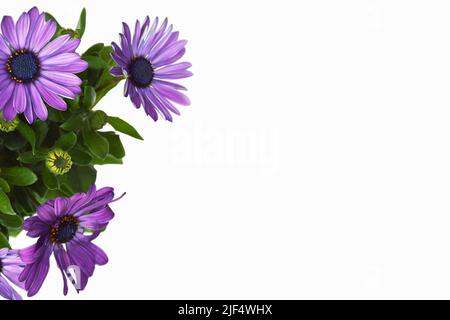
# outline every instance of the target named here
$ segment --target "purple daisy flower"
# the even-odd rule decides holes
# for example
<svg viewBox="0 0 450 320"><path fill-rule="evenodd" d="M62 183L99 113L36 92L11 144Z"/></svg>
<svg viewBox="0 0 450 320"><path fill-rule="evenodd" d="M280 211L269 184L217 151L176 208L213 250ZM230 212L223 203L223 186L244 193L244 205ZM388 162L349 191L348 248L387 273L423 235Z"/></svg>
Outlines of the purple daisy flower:
<svg viewBox="0 0 450 320"><path fill-rule="evenodd" d="M93 274L96 265L103 265L107 263L108 259L104 251L94 244L92 242L107 225L115 215L109 206L114 200L114 191L111 187L98 190L93 185L87 193L79 193L69 198L58 198L49 201L37 209L37 215L25 220L22 228L27 231L27 235L34 238L39 238L36 244L20 251L20 256L26 265L18 280L24 281L28 296L33 296L39 291L48 273L50 256L54 254L58 266L61 271L64 283L64 295L68 293L67 278L74 284L78 292L86 287L88 280ZM75 282L69 270L74 267L79 269L79 279Z"/></svg>
<svg viewBox="0 0 450 320"><path fill-rule="evenodd" d="M56 31L56 22L45 20L45 13L40 13L35 6L27 13L23 13L15 24L11 16L4 16L1 23L0 50L0 108L6 121L10 121L23 112L28 122L31 123L37 118L44 121L48 118L48 111L44 103L58 110L67 110L67 104L61 97L73 99L81 92L80 88L81 80L74 74L85 70L88 66L75 51L80 43L80 39L73 39L68 35L63 35L51 41Z"/></svg>
<svg viewBox="0 0 450 320"><path fill-rule="evenodd" d="M166 120L172 121L172 113L179 115L180 113L173 103L184 105L190 105L190 100L179 90L187 90L184 87L168 80L187 78L193 75L188 69L192 66L189 62L183 62L177 63L185 53L186 40L178 40L179 32L173 30L173 26L169 24L166 18L160 27L157 17L150 26L150 20L148 16L142 25L138 20L135 26L135 32L132 37L128 24L123 23L123 34L120 34L121 48L116 43L112 43L114 51L112 55L118 66L112 68L110 73L114 76L127 76L125 87L125 97L129 95L136 109L143 105L146 113L156 121L158 117L158 112L163 115Z"/></svg>
<svg viewBox="0 0 450 320"><path fill-rule="evenodd" d="M20 288L24 288L24 284L18 279L21 272L23 271L24 265L19 255L17 250L10 250L6 248L2 248L0 251L0 296L12 300L21 300L22 298L15 290L6 279L7 279L14 284Z"/></svg>

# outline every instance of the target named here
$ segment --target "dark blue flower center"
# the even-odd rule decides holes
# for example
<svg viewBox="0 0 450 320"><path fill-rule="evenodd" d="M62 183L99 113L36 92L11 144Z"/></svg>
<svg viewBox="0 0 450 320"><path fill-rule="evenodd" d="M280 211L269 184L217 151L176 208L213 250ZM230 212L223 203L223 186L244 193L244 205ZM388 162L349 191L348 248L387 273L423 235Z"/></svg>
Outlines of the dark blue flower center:
<svg viewBox="0 0 450 320"><path fill-rule="evenodd" d="M74 237L79 227L77 218L67 215L60 218L56 226L53 228L51 230L50 238L51 242L56 243L62 244L71 241Z"/></svg>
<svg viewBox="0 0 450 320"><path fill-rule="evenodd" d="M147 59L142 57L135 58L130 64L129 69L130 79L135 86L143 88L143 87L147 87L151 84L154 77L154 69L151 63Z"/></svg>
<svg viewBox="0 0 450 320"><path fill-rule="evenodd" d="M20 83L25 82L30 82L35 79L39 72L40 68L39 61L36 56L32 53L22 50L17 52L10 57L6 65L12 79Z"/></svg>

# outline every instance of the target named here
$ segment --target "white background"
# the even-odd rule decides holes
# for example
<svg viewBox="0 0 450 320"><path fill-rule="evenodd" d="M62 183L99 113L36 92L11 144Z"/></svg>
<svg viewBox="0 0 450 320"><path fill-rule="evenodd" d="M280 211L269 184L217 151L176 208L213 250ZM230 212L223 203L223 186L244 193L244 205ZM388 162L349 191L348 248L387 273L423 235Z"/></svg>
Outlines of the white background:
<svg viewBox="0 0 450 320"><path fill-rule="evenodd" d="M450 3L446 1L300 1L296 0L158 1L33 1L2 2L2 13L16 17L33 5L52 13L65 26L74 26L83 5L88 10L88 26L80 52L94 43L117 41L123 20L131 23L146 16L166 16L189 42L186 60L193 62L195 76L182 82L189 87L192 106L184 108L173 124L160 121L155 123L122 96L122 84L101 102L101 108L134 124L147 140L143 142L124 137L127 154L125 165L100 168L98 186L114 186L118 193L127 192L127 197L112 206L117 216L97 242L110 256L110 264L97 269L86 290L78 295L71 290L70 299L183 299L442 298L450 298L449 216L450 170ZM37 299L63 299L61 275L54 265ZM19 247L31 244L32 240L22 236L12 243Z"/></svg>

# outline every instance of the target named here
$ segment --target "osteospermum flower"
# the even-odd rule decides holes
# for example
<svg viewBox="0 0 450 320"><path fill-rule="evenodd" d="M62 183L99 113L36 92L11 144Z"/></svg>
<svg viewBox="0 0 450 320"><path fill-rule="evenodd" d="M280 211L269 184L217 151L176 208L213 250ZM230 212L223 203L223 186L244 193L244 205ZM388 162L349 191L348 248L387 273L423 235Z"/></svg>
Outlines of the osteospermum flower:
<svg viewBox="0 0 450 320"><path fill-rule="evenodd" d="M0 108L6 121L11 121L19 114L23 113L30 124L37 118L45 121L48 116L48 111L44 103L58 110L67 110L67 104L61 97L73 99L80 93L81 80L74 74L85 70L88 66L75 51L79 45L80 39L71 39L70 35L63 35L51 41L56 32L56 22L45 20L45 13L40 13L35 6L27 13L23 13L15 24L10 16L4 16L1 24L0 49Z"/></svg>
<svg viewBox="0 0 450 320"><path fill-rule="evenodd" d="M70 171L71 168L73 163L72 162L71 158L68 152L58 149L56 149L49 152L46 159L46 165L50 172L51 172L56 175L63 175Z"/></svg>
<svg viewBox="0 0 450 320"><path fill-rule="evenodd" d="M18 280L20 274L23 270L24 264L20 258L17 250L11 250L4 248L0 250L0 296L12 300L21 300L21 297L6 279L7 279L18 287L23 288L24 284Z"/></svg>
<svg viewBox="0 0 450 320"><path fill-rule="evenodd" d="M12 132L16 129L19 124L19 120L17 117L10 121L6 121L3 117L1 113L0 114L0 130L1 132L5 132L7 133Z"/></svg>
<svg viewBox="0 0 450 320"><path fill-rule="evenodd" d="M48 273L50 256L54 254L58 266L61 271L64 283L64 295L68 293L67 277L75 285L78 292L86 287L88 280L93 274L96 265L105 265L108 261L107 254L92 242L115 215L109 206L114 200L114 191L111 187L98 190L93 185L87 193L79 193L69 198L58 198L49 201L37 209L37 215L25 220L22 228L27 231L27 235L34 238L39 238L36 244L20 251L20 256L26 265L18 280L25 282L25 288L28 292L28 296L33 296L39 291ZM68 270L74 266L78 268L80 278L75 281Z"/></svg>
<svg viewBox="0 0 450 320"><path fill-rule="evenodd" d="M143 106L147 114L156 121L160 112L166 120L172 121L172 113L179 115L179 110L172 104L189 105L191 101L179 90L187 90L184 87L168 80L187 78L193 75L188 69L192 66L187 62L175 63L185 55L185 46L187 41L178 39L180 33L173 30L172 24L169 26L166 18L160 27L157 17L150 26L150 20L148 16L142 25L137 21L135 27L135 32L132 37L128 24L123 23L123 34L120 34L121 48L116 43L112 43L114 51L112 55L118 66L112 68L110 73L114 76L126 76L125 97L129 96L136 108Z"/></svg>

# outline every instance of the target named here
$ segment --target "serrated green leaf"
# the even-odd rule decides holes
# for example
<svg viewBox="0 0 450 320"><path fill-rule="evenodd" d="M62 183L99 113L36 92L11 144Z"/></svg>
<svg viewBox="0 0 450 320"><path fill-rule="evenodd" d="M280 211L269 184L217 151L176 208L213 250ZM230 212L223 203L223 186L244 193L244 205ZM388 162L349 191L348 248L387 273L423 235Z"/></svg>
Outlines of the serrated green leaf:
<svg viewBox="0 0 450 320"><path fill-rule="evenodd" d="M108 116L108 123L116 130L132 137L140 140L144 140L142 137L134 127L125 121L117 117L114 117Z"/></svg>
<svg viewBox="0 0 450 320"><path fill-rule="evenodd" d="M16 186L28 186L33 184L37 181L37 177L33 171L27 168L23 167L9 167L7 168L2 168L2 171L0 172L0 176L6 180L10 184Z"/></svg>

